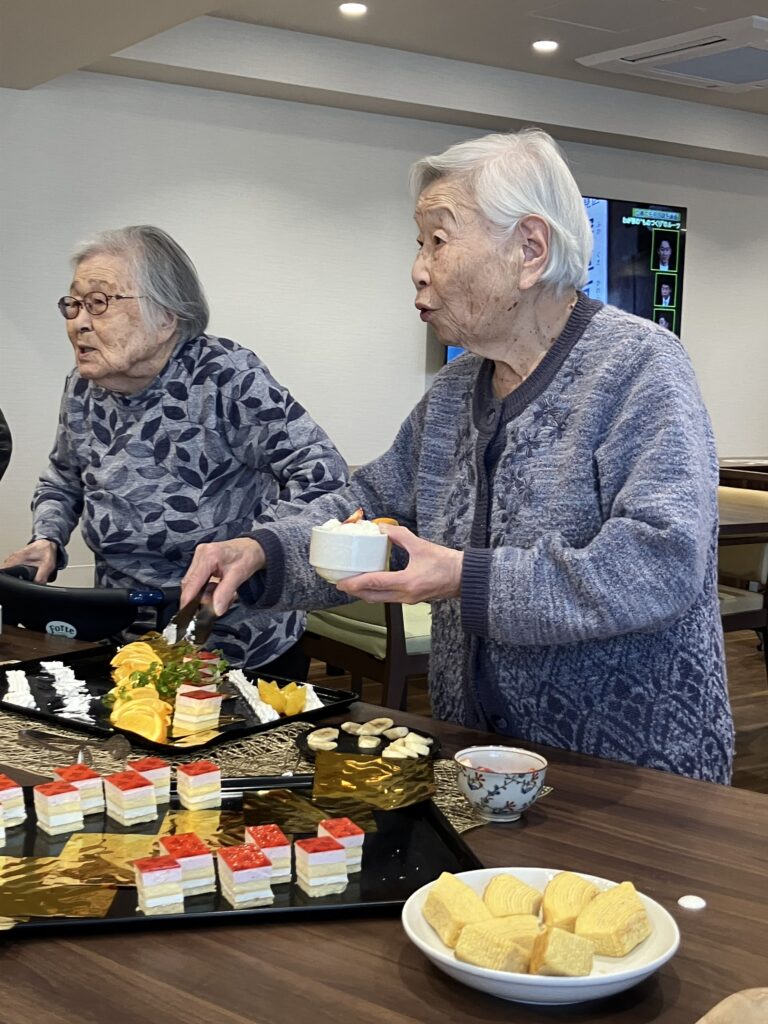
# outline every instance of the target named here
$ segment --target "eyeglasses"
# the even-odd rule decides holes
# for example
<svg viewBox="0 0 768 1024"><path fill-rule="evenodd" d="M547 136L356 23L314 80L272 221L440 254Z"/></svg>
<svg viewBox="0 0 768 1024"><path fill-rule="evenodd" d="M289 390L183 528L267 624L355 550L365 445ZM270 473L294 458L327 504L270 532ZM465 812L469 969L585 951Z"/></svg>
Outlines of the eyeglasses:
<svg viewBox="0 0 768 1024"><path fill-rule="evenodd" d="M76 318L84 307L91 316L99 316L105 313L108 308L110 300L140 299L144 297L117 294L109 295L100 291L92 291L83 296L82 300L71 296L65 296L59 299L58 308L63 317L68 320L72 320Z"/></svg>

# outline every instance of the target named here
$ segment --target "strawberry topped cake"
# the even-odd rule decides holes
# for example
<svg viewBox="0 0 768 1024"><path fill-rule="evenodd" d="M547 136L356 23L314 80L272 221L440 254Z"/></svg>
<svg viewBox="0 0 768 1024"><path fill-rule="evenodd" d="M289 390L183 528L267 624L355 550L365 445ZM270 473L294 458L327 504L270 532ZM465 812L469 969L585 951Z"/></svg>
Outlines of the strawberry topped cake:
<svg viewBox="0 0 768 1024"><path fill-rule="evenodd" d="M101 776L91 768L83 764L73 764L67 766L54 768L53 773L56 778L73 786L79 790L81 809L84 816L103 812L105 808L103 782Z"/></svg>
<svg viewBox="0 0 768 1024"><path fill-rule="evenodd" d="M79 792L76 787L62 781L56 781L35 786L33 791L38 827L50 835L55 835L82 829L84 825Z"/></svg>
<svg viewBox="0 0 768 1024"><path fill-rule="evenodd" d="M139 859L133 862L138 898L138 909L146 915L180 913L184 910L184 897L182 885L182 869L178 861L169 856L157 856Z"/></svg>
<svg viewBox="0 0 768 1024"><path fill-rule="evenodd" d="M218 728L223 695L204 688L198 687L192 690L179 691L176 696L173 723L174 733L195 733Z"/></svg>
<svg viewBox="0 0 768 1024"><path fill-rule="evenodd" d="M188 764L178 765L177 770L177 792L182 806L189 810L221 807L221 772L218 766L210 761L202 760Z"/></svg>
<svg viewBox="0 0 768 1024"><path fill-rule="evenodd" d="M325 819L318 824L318 837L326 836L333 838L346 850L346 865L348 873L355 873L361 870L362 850L365 837L364 831L348 817L343 817L332 819Z"/></svg>
<svg viewBox="0 0 768 1024"><path fill-rule="evenodd" d="M295 844L297 881L300 888L311 897L316 897L339 893L346 889L348 881L345 848L333 838L326 836L317 838L297 840Z"/></svg>
<svg viewBox="0 0 768 1024"><path fill-rule="evenodd" d="M104 777L104 781L107 815L122 825L130 825L153 820L157 817L157 805L153 783L132 769Z"/></svg>
<svg viewBox="0 0 768 1024"><path fill-rule="evenodd" d="M182 884L185 897L216 891L216 878L212 853L203 840L196 833L183 833L160 837L159 842L165 853L177 860L182 870Z"/></svg>
<svg viewBox="0 0 768 1024"><path fill-rule="evenodd" d="M254 845L249 845L219 848L216 853L223 896L234 908L249 908L271 904L274 898L270 885L272 866L265 854Z"/></svg>
<svg viewBox="0 0 768 1024"><path fill-rule="evenodd" d="M280 828L275 823L255 826L248 826L245 830L246 844L258 847L268 858L272 866L272 873L271 880L273 884L291 880L291 843Z"/></svg>
<svg viewBox="0 0 768 1024"><path fill-rule="evenodd" d="M4 824L6 828L19 824L26 820L26 812L22 787L7 775L0 773L0 804L2 808Z"/></svg>
<svg viewBox="0 0 768 1024"><path fill-rule="evenodd" d="M148 756L143 758L128 761L127 767L141 775L152 783L154 787L157 804L167 802L169 798L171 769L170 763L157 756Z"/></svg>

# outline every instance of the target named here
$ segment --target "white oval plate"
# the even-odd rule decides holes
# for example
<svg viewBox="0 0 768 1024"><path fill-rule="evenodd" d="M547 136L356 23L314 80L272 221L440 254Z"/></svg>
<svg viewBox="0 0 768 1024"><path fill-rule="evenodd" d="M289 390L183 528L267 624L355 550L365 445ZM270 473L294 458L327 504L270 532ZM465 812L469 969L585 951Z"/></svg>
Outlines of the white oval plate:
<svg viewBox="0 0 768 1024"><path fill-rule="evenodd" d="M576 978L534 976L482 968L456 960L453 951L444 945L423 916L422 909L432 882L410 895L402 911L402 923L408 937L440 970L468 986L507 1000L546 1005L577 1003L609 996L629 988L646 978L671 958L679 947L680 935L675 920L660 904L639 892L652 926L652 934L622 959L595 955L592 973L588 976ZM473 870L455 875L481 895L491 878L499 874L512 874L525 883L543 891L546 885L560 870L554 869L511 867ZM618 883L579 872L584 877L602 889L608 889Z"/></svg>

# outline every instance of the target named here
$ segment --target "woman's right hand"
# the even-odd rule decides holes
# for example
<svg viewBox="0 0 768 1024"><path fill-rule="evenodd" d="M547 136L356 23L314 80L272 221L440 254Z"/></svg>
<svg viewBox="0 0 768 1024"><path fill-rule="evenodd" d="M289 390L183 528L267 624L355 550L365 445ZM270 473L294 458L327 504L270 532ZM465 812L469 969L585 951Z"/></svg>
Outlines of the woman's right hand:
<svg viewBox="0 0 768 1024"><path fill-rule="evenodd" d="M257 541L247 538L239 538L231 540L199 545L196 549L192 562L183 579L180 603L181 608L198 595L212 577L217 577L218 581L212 595L213 611L220 617L234 601L238 587L255 573L264 567L266 559L263 548Z"/></svg>
<svg viewBox="0 0 768 1024"><path fill-rule="evenodd" d="M45 583L49 580L57 565L57 546L54 542L47 540L36 540L8 556L0 568L7 568L18 565L28 565L36 568L35 583Z"/></svg>

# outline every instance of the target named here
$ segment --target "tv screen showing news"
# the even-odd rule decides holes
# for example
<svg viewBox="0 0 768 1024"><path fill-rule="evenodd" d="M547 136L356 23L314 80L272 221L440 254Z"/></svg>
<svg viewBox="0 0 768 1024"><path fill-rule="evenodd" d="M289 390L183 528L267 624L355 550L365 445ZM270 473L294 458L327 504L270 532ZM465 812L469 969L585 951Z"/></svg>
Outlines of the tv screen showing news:
<svg viewBox="0 0 768 1024"><path fill-rule="evenodd" d="M680 335L685 256L686 209L667 205L613 200L594 197L583 197L585 207L592 229L594 245L585 292L589 296L655 322ZM448 346L446 356L447 361L459 356L464 350L457 346Z"/></svg>

